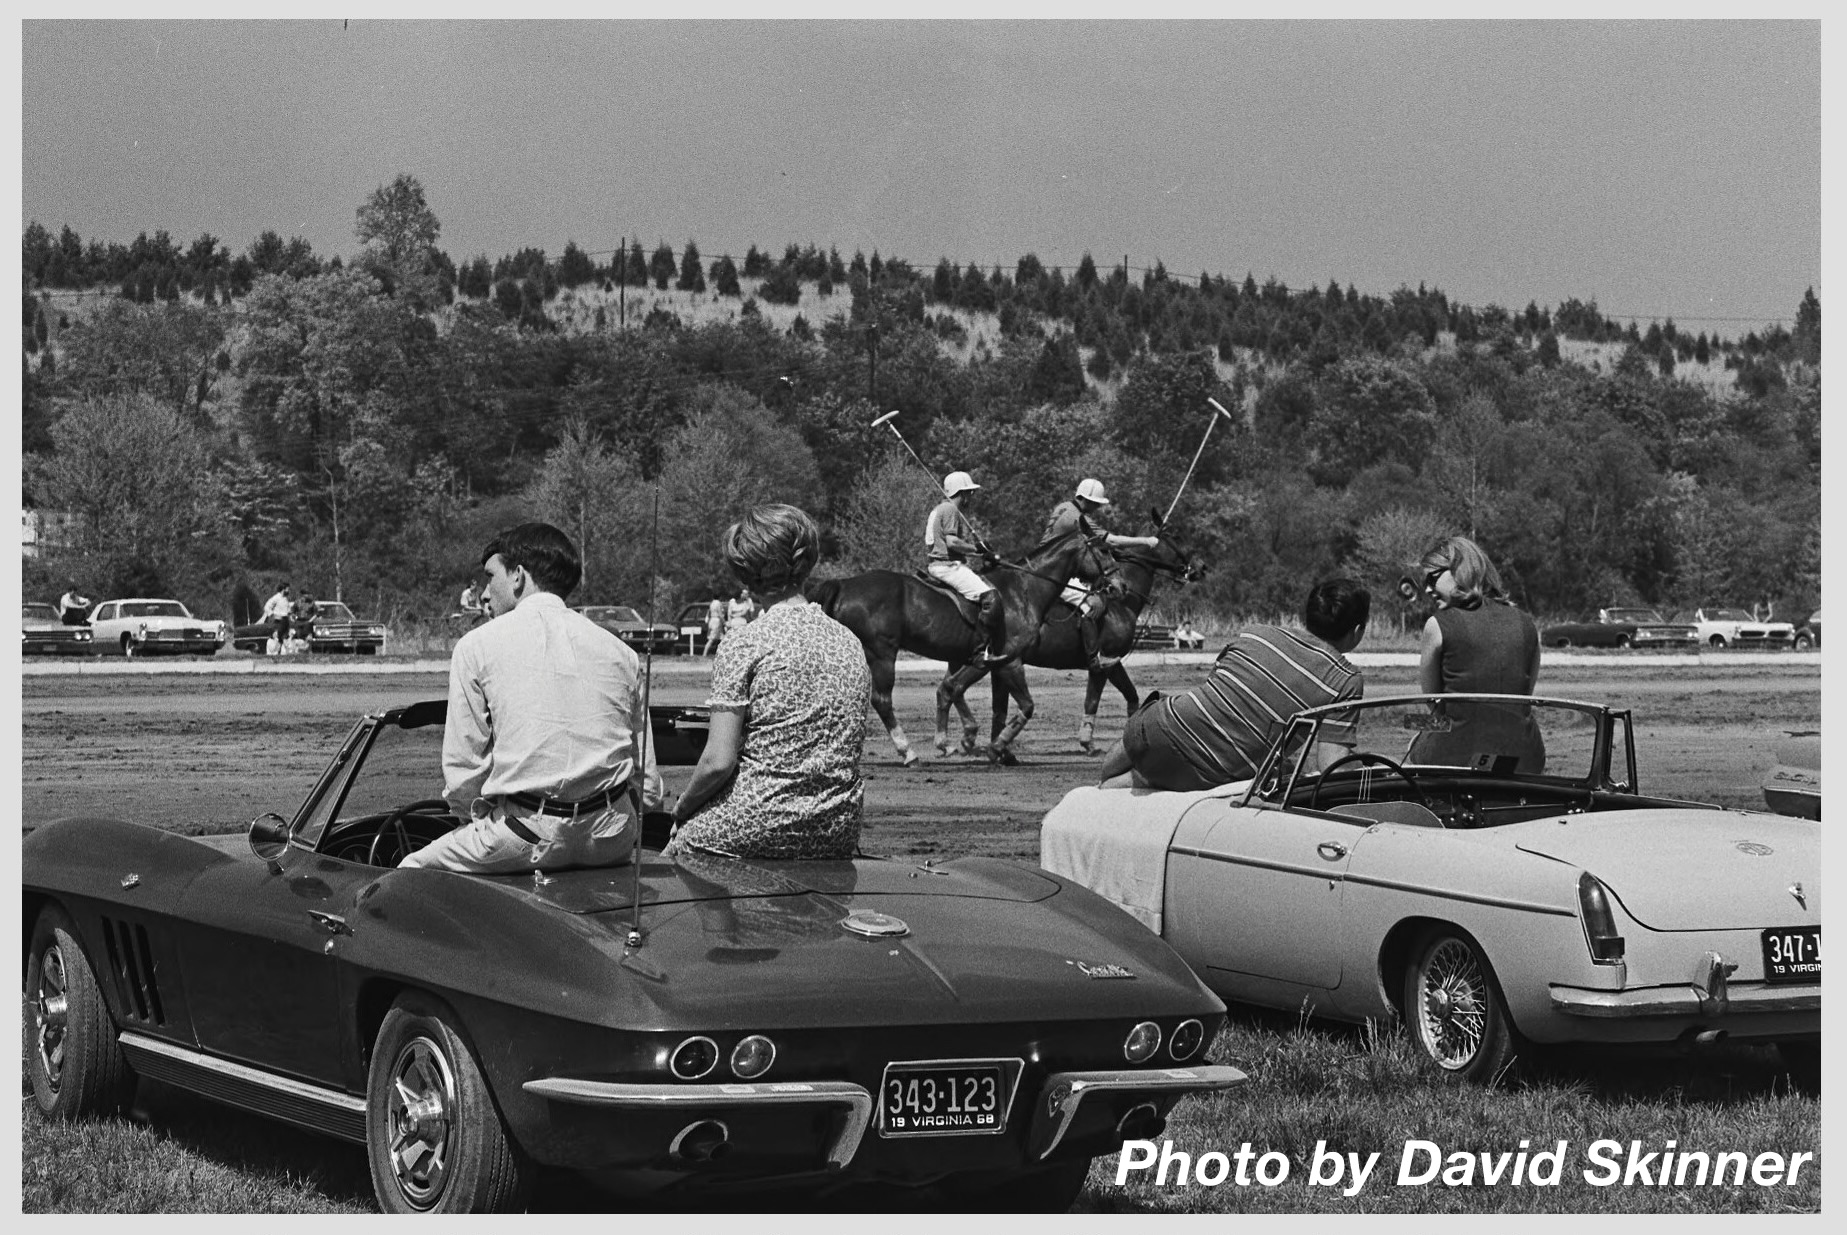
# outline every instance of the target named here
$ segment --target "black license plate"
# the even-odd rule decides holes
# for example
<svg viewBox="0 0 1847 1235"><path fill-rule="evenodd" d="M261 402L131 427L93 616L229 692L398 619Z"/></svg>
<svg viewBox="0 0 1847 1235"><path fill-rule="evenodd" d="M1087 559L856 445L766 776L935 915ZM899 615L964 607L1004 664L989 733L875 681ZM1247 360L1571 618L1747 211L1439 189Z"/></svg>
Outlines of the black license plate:
<svg viewBox="0 0 1847 1235"><path fill-rule="evenodd" d="M1797 928L1766 929L1762 933L1765 981L1770 983L1819 982L1821 976L1820 929L1817 925Z"/></svg>
<svg viewBox="0 0 1847 1235"><path fill-rule="evenodd" d="M881 1135L887 1137L1003 1133L1009 1106L1009 1073L1002 1061L950 1062L891 1063L886 1067L881 1092Z"/></svg>

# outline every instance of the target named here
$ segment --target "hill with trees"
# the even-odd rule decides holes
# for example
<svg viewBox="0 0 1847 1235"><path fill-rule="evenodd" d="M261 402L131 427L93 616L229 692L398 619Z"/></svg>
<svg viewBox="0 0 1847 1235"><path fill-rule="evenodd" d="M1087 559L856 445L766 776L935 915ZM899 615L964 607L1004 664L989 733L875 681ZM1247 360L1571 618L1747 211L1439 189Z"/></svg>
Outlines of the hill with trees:
<svg viewBox="0 0 1847 1235"><path fill-rule="evenodd" d="M1456 529L1486 544L1523 604L1543 615L1611 604L1773 603L1787 615L1820 602L1820 303L1811 289L1797 303L1793 330L1774 324L1737 339L1609 320L1593 301L1520 309L1460 304L1424 285L1375 296L1331 281L1323 288L1081 261L1068 271L1026 254L1010 270L940 259L929 267L804 243L705 257L695 241L470 257L458 263L439 248L441 225L414 176L398 176L355 210L356 253L323 258L304 240L266 231L237 256L210 234L181 247L163 230L122 245L28 224L23 241L23 504L76 515L71 543L26 564L26 594L53 593L72 575L93 595L169 593L223 613L234 589L286 577L399 621L432 621L447 609L493 529L531 516L559 523L586 548L585 601L644 600L658 485L660 609L728 587L716 533L750 502L793 500L823 519L830 571L913 566L932 484L871 420L894 407L907 440L939 471L966 467L984 486L977 516L996 545L1028 548L1050 506L1086 474L1106 481L1118 530L1137 531L1150 506L1166 507L1205 428L1208 396L1235 410L1241 422L1214 435L1175 517L1175 531L1211 571L1179 604L1226 618L1292 612L1312 578L1343 569L1386 591L1427 538Z"/></svg>

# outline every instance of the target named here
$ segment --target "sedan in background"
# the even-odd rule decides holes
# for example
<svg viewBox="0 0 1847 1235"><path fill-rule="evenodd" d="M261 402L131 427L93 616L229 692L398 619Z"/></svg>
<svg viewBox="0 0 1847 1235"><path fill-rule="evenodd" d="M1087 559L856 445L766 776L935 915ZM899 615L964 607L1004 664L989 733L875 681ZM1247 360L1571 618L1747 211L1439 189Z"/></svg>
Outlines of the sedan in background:
<svg viewBox="0 0 1847 1235"><path fill-rule="evenodd" d="M634 609L626 606L588 605L577 607L577 611L592 621L615 634L638 653L673 654L679 642L680 632L679 626L668 623L650 623Z"/></svg>
<svg viewBox="0 0 1847 1235"><path fill-rule="evenodd" d="M1643 792L1629 711L1589 703L1521 696L1448 694L1374 699L1301 711L1275 740L1252 781L1192 794L1090 786L1072 790L1042 823L1041 865L1111 898L1175 947L1224 999L1359 1022L1399 1018L1439 1075L1494 1084L1529 1043L1690 1045L1721 1040L1777 1044L1798 1081L1818 1084L1822 997L1820 824L1806 819L1726 809Z"/></svg>
<svg viewBox="0 0 1847 1235"><path fill-rule="evenodd" d="M1702 607L1677 615L1675 620L1693 624L1697 629L1699 640L1710 648L1762 648L1787 649L1793 644L1794 626L1789 622L1759 621L1742 609Z"/></svg>
<svg viewBox="0 0 1847 1235"><path fill-rule="evenodd" d="M1550 625L1541 630L1541 644L1550 647L1589 647L1626 648L1695 647L1698 642L1698 630L1689 624L1670 623L1654 609L1635 607L1612 607L1601 609L1593 616L1580 621Z"/></svg>
<svg viewBox="0 0 1847 1235"><path fill-rule="evenodd" d="M347 605L339 601L316 601L316 614L309 628L308 646L310 651L373 655L381 650L387 638L387 627L382 623L358 619ZM236 627L233 638L234 647L239 650L262 652L276 629L273 621L263 621Z"/></svg>
<svg viewBox="0 0 1847 1235"><path fill-rule="evenodd" d="M55 606L40 602L23 602L22 607L22 654L78 655L89 654L94 649L93 634L89 625L67 625L62 622Z"/></svg>
<svg viewBox="0 0 1847 1235"><path fill-rule="evenodd" d="M1796 626L1792 640L1792 646L1797 650L1807 650L1821 647L1821 632L1822 612L1819 608L1814 611L1801 623Z"/></svg>
<svg viewBox="0 0 1847 1235"><path fill-rule="evenodd" d="M89 618L97 652L119 652L127 658L158 654L214 654L230 640L230 628L221 620L196 618L180 600L154 598L130 598L105 601L93 608Z"/></svg>

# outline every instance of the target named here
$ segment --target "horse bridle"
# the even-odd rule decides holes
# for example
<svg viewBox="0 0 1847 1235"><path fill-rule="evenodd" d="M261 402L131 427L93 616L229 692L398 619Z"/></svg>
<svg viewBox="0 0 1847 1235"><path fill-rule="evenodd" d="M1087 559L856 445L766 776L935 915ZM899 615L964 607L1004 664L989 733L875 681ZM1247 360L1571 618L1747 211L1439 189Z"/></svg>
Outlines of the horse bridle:
<svg viewBox="0 0 1847 1235"><path fill-rule="evenodd" d="M1157 575L1164 575L1178 582L1186 581L1192 568L1190 556L1176 543L1171 540L1167 542L1181 560L1177 566L1170 562L1151 560L1134 547L1112 552L1112 563L1098 578L1103 587L1092 589L1110 595L1130 596L1139 599L1145 606L1151 599L1152 584L1147 592L1129 587L1121 576L1121 560L1125 558L1132 562L1144 566Z"/></svg>

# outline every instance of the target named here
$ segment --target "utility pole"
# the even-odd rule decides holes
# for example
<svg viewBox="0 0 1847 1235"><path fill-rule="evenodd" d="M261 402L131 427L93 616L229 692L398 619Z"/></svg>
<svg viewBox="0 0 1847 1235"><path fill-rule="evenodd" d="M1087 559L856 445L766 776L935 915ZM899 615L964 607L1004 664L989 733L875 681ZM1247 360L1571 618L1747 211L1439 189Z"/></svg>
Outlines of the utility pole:
<svg viewBox="0 0 1847 1235"><path fill-rule="evenodd" d="M879 329L877 322L868 323L869 366L868 398L876 410L878 403L876 381Z"/></svg>
<svg viewBox="0 0 1847 1235"><path fill-rule="evenodd" d="M626 263L628 254L627 237L623 236L619 241L617 265L619 272L618 282L619 290L619 319L621 327L625 329L626 325Z"/></svg>

